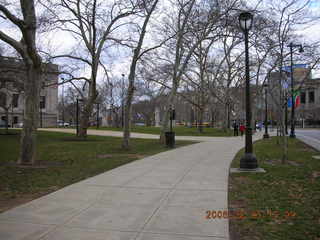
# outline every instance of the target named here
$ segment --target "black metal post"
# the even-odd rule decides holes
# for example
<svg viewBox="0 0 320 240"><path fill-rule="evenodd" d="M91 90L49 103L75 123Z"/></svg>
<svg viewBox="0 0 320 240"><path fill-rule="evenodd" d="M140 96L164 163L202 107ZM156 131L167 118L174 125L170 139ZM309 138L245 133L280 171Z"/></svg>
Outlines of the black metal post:
<svg viewBox="0 0 320 240"><path fill-rule="evenodd" d="M285 104L284 102L285 106L285 134L288 135L288 96L286 92L285 99Z"/></svg>
<svg viewBox="0 0 320 240"><path fill-rule="evenodd" d="M98 130L99 127L99 103L97 103L97 125L96 126Z"/></svg>
<svg viewBox="0 0 320 240"><path fill-rule="evenodd" d="M42 129L43 125L42 112L41 106L40 108L40 126Z"/></svg>
<svg viewBox="0 0 320 240"><path fill-rule="evenodd" d="M14 126L14 122L13 109L13 105L12 103L11 110L11 128L14 128L13 124Z"/></svg>
<svg viewBox="0 0 320 240"><path fill-rule="evenodd" d="M294 44L290 43L290 53L291 69L290 73L291 79L291 108L291 129L290 136L291 138L295 138L295 110L294 93L294 86L293 69L293 45Z"/></svg>
<svg viewBox="0 0 320 240"><path fill-rule="evenodd" d="M264 123L265 127L265 135L264 133L263 138L269 138L268 129L268 110L267 95L267 89L268 85L265 85L265 125Z"/></svg>
<svg viewBox="0 0 320 240"><path fill-rule="evenodd" d="M249 61L248 30L244 30L245 40L245 63L246 85L246 126L245 147L245 155L241 158L240 163L240 169L254 169L258 168L258 165L256 157L253 153L252 137L251 116L251 107L250 88Z"/></svg>
<svg viewBox="0 0 320 240"><path fill-rule="evenodd" d="M76 134L78 137L79 133L79 100L77 97L76 102Z"/></svg>
<svg viewBox="0 0 320 240"><path fill-rule="evenodd" d="M173 129L172 128L173 115L173 111L171 107L170 108L170 131L171 133Z"/></svg>
<svg viewBox="0 0 320 240"><path fill-rule="evenodd" d="M64 84L62 84L62 120L64 125L65 119L65 112L64 97ZM63 77L62 80L64 81Z"/></svg>

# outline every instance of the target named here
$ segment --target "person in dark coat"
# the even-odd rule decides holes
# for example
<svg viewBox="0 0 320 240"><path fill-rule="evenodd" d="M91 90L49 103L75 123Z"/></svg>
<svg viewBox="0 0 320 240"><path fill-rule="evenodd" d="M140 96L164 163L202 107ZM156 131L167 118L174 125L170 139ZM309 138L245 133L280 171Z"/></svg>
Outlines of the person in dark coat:
<svg viewBox="0 0 320 240"><path fill-rule="evenodd" d="M234 132L234 136L238 136L239 134L239 126L237 122L235 121L234 120L233 126Z"/></svg>

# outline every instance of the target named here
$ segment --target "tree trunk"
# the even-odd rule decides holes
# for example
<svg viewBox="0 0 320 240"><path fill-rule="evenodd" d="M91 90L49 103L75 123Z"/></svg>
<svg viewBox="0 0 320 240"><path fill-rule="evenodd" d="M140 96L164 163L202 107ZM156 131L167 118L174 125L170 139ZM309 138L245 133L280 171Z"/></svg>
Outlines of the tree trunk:
<svg viewBox="0 0 320 240"><path fill-rule="evenodd" d="M8 126L9 122L9 108L7 108L5 109L6 119L6 126L5 130L6 128L5 134L8 134L9 132Z"/></svg>
<svg viewBox="0 0 320 240"><path fill-rule="evenodd" d="M132 70L134 72L130 72L129 79L129 83L126 101L124 112L124 120L123 137L122 148L128 150L130 149L130 136L131 122L132 102L134 91L134 80L135 66L136 66L134 63L134 66Z"/></svg>
<svg viewBox="0 0 320 240"><path fill-rule="evenodd" d="M98 68L98 61L99 57L93 57L93 64L91 72L91 81L89 84L89 88L88 99L85 101L84 99L84 107L83 111L80 111L81 113L80 123L78 137L82 139L86 139L87 137L87 130L89 126L90 117L92 113L93 109L93 104L94 106L97 97L96 80Z"/></svg>
<svg viewBox="0 0 320 240"><path fill-rule="evenodd" d="M165 111L161 126L160 141L160 143L165 143L165 131L166 133L169 129L169 122L170 114L168 110L169 110L169 106L175 101L175 99L177 92L177 86L175 83L174 86L172 88L166 104L166 111Z"/></svg>
<svg viewBox="0 0 320 240"><path fill-rule="evenodd" d="M95 99L92 99L92 98L86 102L84 108L81 112L80 123L78 137L82 139L86 139L87 137L87 130L89 126L89 122L91 113L92 112L93 104Z"/></svg>
<svg viewBox="0 0 320 240"><path fill-rule="evenodd" d="M199 118L198 116L199 122L198 129L199 133L203 133L203 121L204 109L201 107L198 112Z"/></svg>
<svg viewBox="0 0 320 240"><path fill-rule="evenodd" d="M136 68L137 62L141 56L140 55L141 50L146 32L147 26L151 16L159 0L155 0L152 4L150 11L148 11L142 27L137 46L134 50L133 53L133 57L131 63L129 76L128 81L129 79L129 83L127 95L124 116L124 120L123 139L122 148L127 149L131 148L130 147L130 142L129 144L130 137L131 117L132 107L132 103L134 91L134 85Z"/></svg>
<svg viewBox="0 0 320 240"><path fill-rule="evenodd" d="M231 126L230 125L230 103L228 103L227 106L227 129L229 130Z"/></svg>
<svg viewBox="0 0 320 240"><path fill-rule="evenodd" d="M228 107L228 103L225 103L224 110L224 116L223 127L223 131L226 132L227 132L228 126L228 111L229 113Z"/></svg>
<svg viewBox="0 0 320 240"><path fill-rule="evenodd" d="M28 67L27 72L28 77L25 81L24 86L25 95L24 102L24 112L23 129L21 135L20 157L17 164L26 165L31 165L35 163L36 157L36 147L37 129L39 121L39 103L40 95L41 71L41 64L38 68L33 66Z"/></svg>
<svg viewBox="0 0 320 240"><path fill-rule="evenodd" d="M152 126L152 119L149 117L147 117L145 121L146 126L148 127Z"/></svg>

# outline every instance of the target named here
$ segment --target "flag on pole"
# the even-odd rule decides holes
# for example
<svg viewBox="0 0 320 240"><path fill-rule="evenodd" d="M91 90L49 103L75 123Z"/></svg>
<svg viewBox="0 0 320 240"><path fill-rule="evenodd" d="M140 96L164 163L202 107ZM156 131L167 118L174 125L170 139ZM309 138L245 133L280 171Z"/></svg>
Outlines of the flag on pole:
<svg viewBox="0 0 320 240"><path fill-rule="evenodd" d="M295 107L296 108L300 106L300 92L301 91L298 90L294 91L294 95Z"/></svg>
<svg viewBox="0 0 320 240"><path fill-rule="evenodd" d="M295 108L299 107L301 102L300 97L300 91L298 90L294 90L293 94L294 104ZM287 104L290 109L292 106L292 98L290 97L288 98L288 102Z"/></svg>
<svg viewBox="0 0 320 240"><path fill-rule="evenodd" d="M298 68L308 68L308 64L294 64L292 67L293 69ZM290 73L291 71L291 66L283 66L282 69L284 71Z"/></svg>

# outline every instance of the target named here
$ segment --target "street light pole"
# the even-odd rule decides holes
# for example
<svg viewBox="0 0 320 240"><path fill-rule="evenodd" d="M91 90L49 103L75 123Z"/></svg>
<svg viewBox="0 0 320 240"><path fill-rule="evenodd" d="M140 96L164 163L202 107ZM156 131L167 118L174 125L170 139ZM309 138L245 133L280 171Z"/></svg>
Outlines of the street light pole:
<svg viewBox="0 0 320 240"><path fill-rule="evenodd" d="M252 135L251 120L252 122L251 115L251 109L250 86L250 80L249 57L248 34L252 25L253 15L249 12L244 12L239 15L239 20L240 26L244 33L245 39L245 64L246 86L246 123L245 154L240 161L240 169L249 170L253 170L258 168L257 160L254 154L253 155Z"/></svg>
<svg viewBox="0 0 320 240"><path fill-rule="evenodd" d="M76 102L76 134L78 137L79 133L79 100L77 97Z"/></svg>
<svg viewBox="0 0 320 240"><path fill-rule="evenodd" d="M265 92L265 125L264 123L265 127L265 135L264 133L263 138L269 138L268 129L268 109L267 96L268 84L266 83L264 84Z"/></svg>
<svg viewBox="0 0 320 240"><path fill-rule="evenodd" d="M291 86L291 124L291 129L290 136L291 138L295 138L295 107L294 90L294 85L293 68L293 48L295 47L299 47L299 51L300 53L303 52L303 48L301 44L293 44L292 41L289 45L290 49L290 60L291 64L290 68Z"/></svg>
<svg viewBox="0 0 320 240"><path fill-rule="evenodd" d="M295 111L294 94L294 86L293 69L293 45L294 44L290 43L290 59L291 65L290 69L291 85L291 119L291 129L290 136L291 138L295 138L295 132L294 123Z"/></svg>
<svg viewBox="0 0 320 240"><path fill-rule="evenodd" d="M96 126L98 130L99 127L99 103L97 103L97 125Z"/></svg>
<svg viewBox="0 0 320 240"><path fill-rule="evenodd" d="M286 89L285 91L284 97L285 99L285 104L284 102L285 106L285 135L288 135L288 94Z"/></svg>

